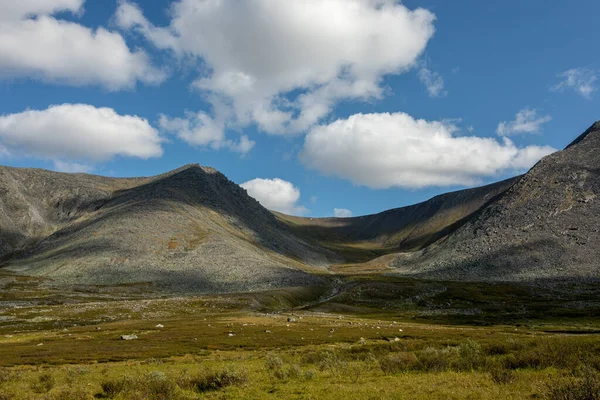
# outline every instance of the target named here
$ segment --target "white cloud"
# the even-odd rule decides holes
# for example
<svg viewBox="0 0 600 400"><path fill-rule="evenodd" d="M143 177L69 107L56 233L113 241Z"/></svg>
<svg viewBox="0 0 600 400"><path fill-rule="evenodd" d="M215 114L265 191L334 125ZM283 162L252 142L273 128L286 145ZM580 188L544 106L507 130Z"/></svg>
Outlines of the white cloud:
<svg viewBox="0 0 600 400"><path fill-rule="evenodd" d="M271 0L178 0L170 8L171 21L168 27L156 27L144 17L138 6L122 1L115 17L120 28L136 30L159 48L171 50L180 57L190 57L200 62L200 75L194 85L212 101L227 106L229 122L242 127L255 122L261 130L274 134L291 134L305 131L330 113L337 102L347 99L367 100L381 97L384 90L382 80L386 75L401 73L413 67L434 33L434 14L420 8L411 10L395 0L310 0L286 2Z"/></svg>
<svg viewBox="0 0 600 400"><path fill-rule="evenodd" d="M54 170L59 172L76 173L89 173L95 169L90 165L73 162L66 162L59 160L54 160L53 162L54 166Z"/></svg>
<svg viewBox="0 0 600 400"><path fill-rule="evenodd" d="M497 126L497 134L503 136L507 136L515 134L530 133L538 133L541 129L541 125L548 122L552 119L549 115L542 116L538 115L536 110L525 108L518 112L514 121L502 122Z"/></svg>
<svg viewBox="0 0 600 400"><path fill-rule="evenodd" d="M88 160L94 162L104 161L119 156L145 158L162 156L161 139L156 131L146 120L136 116L120 115L110 108L97 108L91 105L77 104L52 105L47 110L29 110L16 114L0 115L0 144L6 147L11 153L54 160Z"/></svg>
<svg viewBox="0 0 600 400"><path fill-rule="evenodd" d="M500 142L495 139L472 136L453 136L458 129L448 122L418 120L405 113L357 114L345 119L338 120L328 125L318 126L312 129L307 136L300 158L305 165L328 175L347 179L356 184L376 188L402 187L409 188L421 188L431 186L470 185L477 184L485 177L492 177L506 171L522 170L530 167L542 157L553 152L554 148L534 146L520 148L507 138Z"/></svg>
<svg viewBox="0 0 600 400"><path fill-rule="evenodd" d="M200 147L209 147L215 150L223 148L227 148L232 151L244 154L248 153L255 146L255 142L249 139L246 135L242 135L238 141L227 140L225 136L225 123L214 119L204 112L192 113L194 112L186 112L185 118L171 118L161 114L159 121L159 126L165 131L176 134L180 139L193 146Z"/></svg>
<svg viewBox="0 0 600 400"><path fill-rule="evenodd" d="M598 78L595 72L586 68L576 68L565 71L557 76L564 79L559 83L551 88L552 91L562 91L569 89L574 91L584 97L584 98L591 99L592 95L597 89L596 82Z"/></svg>
<svg viewBox="0 0 600 400"><path fill-rule="evenodd" d="M73 22L55 19L51 15L59 11L76 13L82 11L83 0L38 0L16 1L9 0L1 2L0 9L0 79L27 78L78 86L85 85L101 85L111 90L115 90L133 87L137 81L154 84L162 81L165 77L164 73L151 66L147 54L141 50L131 51L120 34L101 28L94 30Z"/></svg>
<svg viewBox="0 0 600 400"><path fill-rule="evenodd" d="M80 13L85 0L3 0L0 4L0 20L5 21L12 21L39 15L50 15L60 11L67 11L73 13Z"/></svg>
<svg viewBox="0 0 600 400"><path fill-rule="evenodd" d="M268 209L278 211L286 214L297 215L302 215L308 212L306 208L298 203L300 198L300 190L291 183L277 178L273 179L267 179L257 178L241 184L240 186L247 190L248 194L259 202Z"/></svg>
<svg viewBox="0 0 600 400"><path fill-rule="evenodd" d="M418 73L419 79L425 86L430 97L438 97L447 95L447 92L444 91L444 80L440 74L425 67L421 67Z"/></svg>
<svg viewBox="0 0 600 400"><path fill-rule="evenodd" d="M254 147L256 143L256 142L250 139L249 139L247 135L242 135L239 141L238 142L234 142L228 141L228 146L231 150L242 154L246 154L251 151Z"/></svg>
<svg viewBox="0 0 600 400"><path fill-rule="evenodd" d="M160 116L159 124L161 128L167 131L176 133L178 137L193 146L206 146L211 145L216 148L220 147L225 139L224 128L223 124L214 120L207 114L203 112L195 113L187 112L185 118L170 118L164 115Z"/></svg>
<svg viewBox="0 0 600 400"><path fill-rule="evenodd" d="M339 218L348 218L352 217L353 213L350 210L341 208L334 208L334 217Z"/></svg>

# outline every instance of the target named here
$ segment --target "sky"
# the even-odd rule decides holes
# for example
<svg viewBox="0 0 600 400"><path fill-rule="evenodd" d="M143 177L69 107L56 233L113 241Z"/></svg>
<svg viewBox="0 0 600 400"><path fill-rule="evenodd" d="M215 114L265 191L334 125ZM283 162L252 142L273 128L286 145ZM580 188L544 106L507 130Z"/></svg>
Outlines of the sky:
<svg viewBox="0 0 600 400"><path fill-rule="evenodd" d="M299 1L259 0L0 0L0 164L121 177L155 175L192 163L215 167L268 208L291 214L317 217L365 215L416 203L445 192L487 184L523 173L545 156L563 148L600 117L600 54L597 50L600 25L590 22L590 16L600 14L600 1L508 0L500 2L429 0L305 0Z"/></svg>

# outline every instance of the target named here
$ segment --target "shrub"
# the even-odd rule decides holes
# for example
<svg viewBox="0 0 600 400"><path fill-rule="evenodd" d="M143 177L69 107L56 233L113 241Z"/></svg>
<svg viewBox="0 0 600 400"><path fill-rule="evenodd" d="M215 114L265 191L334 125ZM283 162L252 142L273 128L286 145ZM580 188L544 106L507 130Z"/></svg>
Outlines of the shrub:
<svg viewBox="0 0 600 400"><path fill-rule="evenodd" d="M16 397L12 394L4 390L0 389L0 400L12 400Z"/></svg>
<svg viewBox="0 0 600 400"><path fill-rule="evenodd" d="M126 382L124 378L119 380L112 380L101 382L101 386L103 393L106 398L113 398L123 391L124 391Z"/></svg>
<svg viewBox="0 0 600 400"><path fill-rule="evenodd" d="M485 359L482 354L481 349L481 345L477 342L472 340L468 340L460 345L458 348L458 352L460 357L459 365L457 365L457 369L466 370L471 370L475 369L479 367L484 363Z"/></svg>
<svg viewBox="0 0 600 400"><path fill-rule="evenodd" d="M418 363L416 369L429 372L438 372L446 370L450 367L451 359L457 356L454 348L448 348L440 350L430 347L429 347L417 353Z"/></svg>
<svg viewBox="0 0 600 400"><path fill-rule="evenodd" d="M547 400L595 400L600 399L600 374L596 371L590 368L586 368L580 376L571 376L563 379L553 380L548 384L546 396Z"/></svg>
<svg viewBox="0 0 600 400"><path fill-rule="evenodd" d="M320 360L317 364L319 369L322 371L327 371L337 376L340 372L342 361L336 352L330 351L325 351L320 354Z"/></svg>
<svg viewBox="0 0 600 400"><path fill-rule="evenodd" d="M0 368L0 386L5 383L10 381L13 380L14 376L7 368Z"/></svg>
<svg viewBox="0 0 600 400"><path fill-rule="evenodd" d="M148 399L165 400L174 399L176 395L176 385L174 381L170 379L163 373L158 371L154 371L146 375L143 380L141 387L142 391L147 397Z"/></svg>
<svg viewBox="0 0 600 400"><path fill-rule="evenodd" d="M327 363L333 359L337 359L338 357L336 352L332 350L316 350L305 353L300 361L304 364L313 364L318 365L323 363Z"/></svg>
<svg viewBox="0 0 600 400"><path fill-rule="evenodd" d="M84 387L76 386L74 387L67 387L61 388L55 392L52 398L54 400L93 400L93 396L86 391Z"/></svg>
<svg viewBox="0 0 600 400"><path fill-rule="evenodd" d="M297 379L301 377L303 372L301 368L297 365L295 364L293 364L289 366L288 370L288 374L289 378L293 379Z"/></svg>
<svg viewBox="0 0 600 400"><path fill-rule="evenodd" d="M181 384L182 388L188 388L193 389L201 393L219 390L231 386L237 386L246 384L248 380L248 376L246 371L240 371L226 369L216 372L207 372L191 377L185 378Z"/></svg>
<svg viewBox="0 0 600 400"><path fill-rule="evenodd" d="M307 369L309 370L305 370L303 374L303 379L307 380L311 380L315 378L316 376L317 375L315 370L313 369Z"/></svg>
<svg viewBox="0 0 600 400"><path fill-rule="evenodd" d="M408 352L400 352L386 355L379 360L379 366L385 375L390 375L415 369L419 361L414 353Z"/></svg>
<svg viewBox="0 0 600 400"><path fill-rule="evenodd" d="M491 368L489 372L492 381L497 384L508 384L513 383L516 379L516 375L512 370L505 368L501 366L497 366Z"/></svg>
<svg viewBox="0 0 600 400"><path fill-rule="evenodd" d="M36 393L46 393L50 391L54 387L55 383L54 377L48 373L44 373L39 376L37 381L31 385L31 389Z"/></svg>
<svg viewBox="0 0 600 400"><path fill-rule="evenodd" d="M358 382L361 376L365 373L366 367L364 363L356 362L346 362L342 368L344 376L348 378L354 383Z"/></svg>
<svg viewBox="0 0 600 400"><path fill-rule="evenodd" d="M267 369L272 370L280 369L282 368L284 364L283 360L279 357L272 354L268 354L265 360L265 362Z"/></svg>
<svg viewBox="0 0 600 400"><path fill-rule="evenodd" d="M128 398L136 396L146 399L159 400L171 400L177 398L176 383L168 377L163 372L154 371L144 376L136 378L126 377L116 380L105 381L101 383L103 394L106 398L113 398L122 393L129 393Z"/></svg>

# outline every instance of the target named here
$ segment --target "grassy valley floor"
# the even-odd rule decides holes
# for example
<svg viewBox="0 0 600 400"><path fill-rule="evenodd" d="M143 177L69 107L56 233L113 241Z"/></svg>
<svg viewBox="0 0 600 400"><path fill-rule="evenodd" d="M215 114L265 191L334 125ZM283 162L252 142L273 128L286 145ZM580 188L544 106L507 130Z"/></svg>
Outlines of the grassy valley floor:
<svg viewBox="0 0 600 400"><path fill-rule="evenodd" d="M430 282L372 276L344 277L332 281L332 287L296 288L263 293L210 296L161 297L149 284L115 287L83 287L66 292L41 280L6 275L0 278L0 399L286 399L594 399L600 397L600 324L595 286L565 285L551 289L502 284L492 285ZM136 340L122 340L121 335L136 335Z"/></svg>

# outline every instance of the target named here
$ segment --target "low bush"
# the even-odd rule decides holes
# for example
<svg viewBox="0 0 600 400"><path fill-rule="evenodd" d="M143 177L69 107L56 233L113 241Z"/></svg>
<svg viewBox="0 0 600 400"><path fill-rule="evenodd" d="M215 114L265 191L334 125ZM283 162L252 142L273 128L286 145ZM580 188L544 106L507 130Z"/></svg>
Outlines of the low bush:
<svg viewBox="0 0 600 400"><path fill-rule="evenodd" d="M55 385L55 379L51 374L47 373L42 373L35 382L31 384L31 389L36 393L40 394L49 392Z"/></svg>
<svg viewBox="0 0 600 400"><path fill-rule="evenodd" d="M284 364L283 360L279 357L273 354L268 354L266 358L265 359L265 364L268 370L277 370L282 368Z"/></svg>
<svg viewBox="0 0 600 400"><path fill-rule="evenodd" d="M84 387L78 386L72 387L66 387L60 388L53 393L52 400L92 400L95 398L91 394L86 391Z"/></svg>
<svg viewBox="0 0 600 400"><path fill-rule="evenodd" d="M106 398L113 398L122 393L128 393L128 397L139 397L150 400L174 400L178 398L177 393L177 386L175 382L162 372L155 371L143 376L135 378L127 376L118 380L112 380L101 382L101 386L103 391L102 395Z"/></svg>
<svg viewBox="0 0 600 400"><path fill-rule="evenodd" d="M246 384L248 381L248 375L246 371L240 370L235 370L225 369L223 370L214 372L206 372L193 376L180 379L180 387L197 391L201 393L220 390L230 386L240 386Z"/></svg>
<svg viewBox="0 0 600 400"><path fill-rule="evenodd" d="M175 399L177 386L174 381L161 372L156 371L145 375L139 385L142 393L147 396L146 399L157 400L166 400Z"/></svg>
<svg viewBox="0 0 600 400"><path fill-rule="evenodd" d="M1 386L5 383L10 382L12 379L13 381L13 374L6 368L0 368L0 386Z"/></svg>
<svg viewBox="0 0 600 400"><path fill-rule="evenodd" d="M596 400L600 399L600 374L591 368L587 367L584 371L562 379L554 379L548 384L546 396L547 400Z"/></svg>
<svg viewBox="0 0 600 400"><path fill-rule="evenodd" d="M101 382L101 386L103 393L106 398L113 398L126 389L126 379L120 379L118 380L110 380Z"/></svg>
<svg viewBox="0 0 600 400"><path fill-rule="evenodd" d="M508 369L502 366L497 366L490 368L489 373L490 373L490 377L493 382L497 384L509 384L515 382L516 379L516 375L513 370Z"/></svg>
<svg viewBox="0 0 600 400"><path fill-rule="evenodd" d="M419 361L414 353L410 352L401 352L397 353L392 353L387 355L383 357L379 360L379 366L382 371L387 375L391 375L411 370L416 369Z"/></svg>
<svg viewBox="0 0 600 400"><path fill-rule="evenodd" d="M16 397L13 394L7 391L0 389L0 400L12 400Z"/></svg>
<svg viewBox="0 0 600 400"><path fill-rule="evenodd" d="M417 353L418 364L415 364L415 369L427 372L439 372L447 370L451 365L452 361L457 359L457 351L453 348L437 349L435 348L429 347Z"/></svg>

